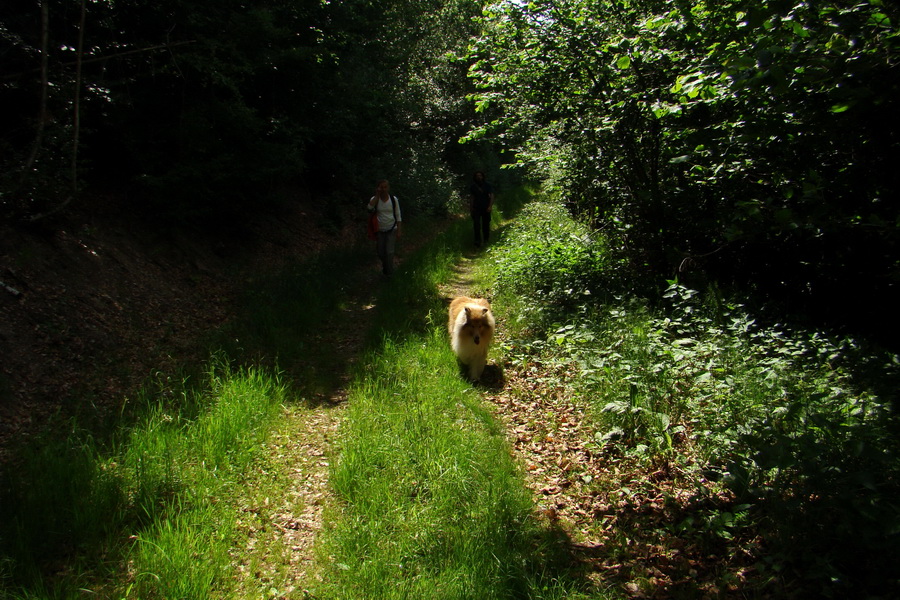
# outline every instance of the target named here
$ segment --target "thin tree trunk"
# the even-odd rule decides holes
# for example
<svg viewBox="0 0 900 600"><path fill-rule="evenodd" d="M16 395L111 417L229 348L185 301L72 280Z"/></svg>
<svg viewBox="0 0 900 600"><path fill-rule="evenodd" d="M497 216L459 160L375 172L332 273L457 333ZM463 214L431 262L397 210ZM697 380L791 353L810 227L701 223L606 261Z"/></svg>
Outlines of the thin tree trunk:
<svg viewBox="0 0 900 600"><path fill-rule="evenodd" d="M78 186L77 161L78 157L80 128L80 106L81 96L84 33L86 17L86 0L81 0L81 10L77 48L73 124L73 139L71 163L71 183L73 197L77 192Z"/></svg>
<svg viewBox="0 0 900 600"><path fill-rule="evenodd" d="M22 175L22 181L29 176L42 146L45 126L48 117L47 110L49 86L49 0L42 0L40 4L41 14L41 40L40 45L41 63L40 67L41 75L41 88L38 118L34 143L25 163Z"/></svg>

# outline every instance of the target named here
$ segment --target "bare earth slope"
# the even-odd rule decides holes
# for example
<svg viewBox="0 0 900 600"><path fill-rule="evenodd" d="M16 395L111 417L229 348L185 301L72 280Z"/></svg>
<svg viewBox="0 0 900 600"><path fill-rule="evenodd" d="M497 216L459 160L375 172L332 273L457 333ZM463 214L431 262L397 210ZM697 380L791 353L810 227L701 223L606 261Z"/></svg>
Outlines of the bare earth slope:
<svg viewBox="0 0 900 600"><path fill-rule="evenodd" d="M39 430L53 413L78 413L81 420L103 420L120 405L123 395L134 389L155 371L203 357L203 336L232 317L235 296L245 273L274 268L286 261L295 260L328 245L343 243L361 231L362 224L345 217L341 230L325 222L315 204L301 200L285 208L283 214L249 220L239 232L176 233L150 228L103 198L89 199L56 217L28 225L0 222L0 461L7 457L13 435Z"/></svg>

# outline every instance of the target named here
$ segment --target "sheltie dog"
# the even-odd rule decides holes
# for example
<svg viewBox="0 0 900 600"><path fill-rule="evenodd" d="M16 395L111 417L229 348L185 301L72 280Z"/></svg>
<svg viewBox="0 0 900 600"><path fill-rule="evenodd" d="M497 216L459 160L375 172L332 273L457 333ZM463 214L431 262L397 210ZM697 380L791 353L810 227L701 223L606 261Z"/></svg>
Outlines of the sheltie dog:
<svg viewBox="0 0 900 600"><path fill-rule="evenodd" d="M460 364L468 368L469 379L478 382L486 366L488 350L493 338L495 323L490 304L487 300L480 298L471 298L463 296L453 299L450 305L448 327L452 348Z"/></svg>

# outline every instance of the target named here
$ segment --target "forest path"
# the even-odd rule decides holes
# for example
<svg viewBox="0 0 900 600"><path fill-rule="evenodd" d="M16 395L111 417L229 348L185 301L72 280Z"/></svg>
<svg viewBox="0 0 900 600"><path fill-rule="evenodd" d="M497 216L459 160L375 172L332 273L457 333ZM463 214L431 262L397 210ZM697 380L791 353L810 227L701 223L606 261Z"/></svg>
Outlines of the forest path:
<svg viewBox="0 0 900 600"><path fill-rule="evenodd" d="M329 502L329 476L330 462L335 453L334 444L344 413L354 364L364 352L365 337L374 317L379 274L367 263L360 271L357 283L349 290L339 310L322 328L322 338L334 341L334 351L329 353L331 363L328 368L334 371L336 386L307 400L284 405L278 427L268 442L268 454L253 477L262 483L268 478L275 496L265 493L265 484L253 494L255 502L248 505L240 525L247 540L243 548L235 548L238 574L244 597L290 597L315 577L315 540L322 527L324 511Z"/></svg>
<svg viewBox="0 0 900 600"><path fill-rule="evenodd" d="M338 452L335 444L343 418L354 365L364 355L366 338L376 316L379 287L391 283L383 280L374 259L360 266L353 285L346 289L340 309L323 325L322 335L336 349L330 366L337 382L333 388L307 401L285 406L281 422L268 443L269 455L251 477L254 481L271 482L253 490L245 502L240 527L244 544L233 549L241 597L292 598L320 580L316 540L323 526L325 511L335 504L329 482L330 464ZM534 495L538 517L566 530L572 559L587 565L595 584L601 568L594 556L599 542L577 534L578 524L592 516L594 498L584 492L581 476L588 472L599 477L600 466L587 448L588 433L582 429L583 411L566 397L563 390L534 381L531 371L499 362L496 347L491 353L485 381L478 387L506 430L506 435L517 461L524 466L525 484ZM483 294L476 272L485 252L471 248L454 267L452 276L437 286L447 305L454 296ZM498 315L498 344L506 343L503 328L504 315ZM406 256L415 250L409 246L403 249Z"/></svg>
<svg viewBox="0 0 900 600"><path fill-rule="evenodd" d="M291 597L321 576L316 571L315 541L323 525L324 512L332 501L329 480L330 464L337 452L334 444L343 419L355 365L365 352L366 340L375 320L380 287L392 284L383 278L373 250L371 261L361 263L349 280L354 282L343 290L341 305L322 325L320 337L329 344L326 379L334 382L330 388L302 401L284 406L278 427L268 442L268 455L250 477L261 485L248 492L248 496L242 500L243 514L239 524L243 545L233 548L234 563L242 597ZM418 236L414 239L404 239L398 253L398 263L428 242L432 236ZM451 284L453 289L463 289L472 268L465 263L465 258Z"/></svg>
<svg viewBox="0 0 900 600"><path fill-rule="evenodd" d="M241 597L294 597L319 579L316 539L323 526L325 510L334 505L329 484L330 461L337 455L335 444L344 415L354 364L364 354L366 338L376 316L379 287L391 283L383 280L374 259L362 265L333 317L323 324L322 335L336 349L330 365L337 385L304 403L285 406L281 420L268 445L269 454L251 478L262 482L269 481L270 494L265 482L246 499L240 524L244 544L233 549ZM528 370L500 363L496 347L491 353L485 381L480 385L483 395L506 430L506 436L517 460L524 466L525 484L533 492L539 517L569 531L570 553L581 564L594 564L592 580L601 569L594 556L599 542L577 534L578 525L591 515L595 499L584 491L581 476L588 472L598 477L601 467L587 448L588 433L582 429L583 411L566 397L564 391L535 381ZM457 295L481 295L476 269L485 252L472 249L463 254L451 277L437 287L446 304ZM498 343L504 343L503 315L498 315ZM403 254L411 254L415 249L407 245Z"/></svg>

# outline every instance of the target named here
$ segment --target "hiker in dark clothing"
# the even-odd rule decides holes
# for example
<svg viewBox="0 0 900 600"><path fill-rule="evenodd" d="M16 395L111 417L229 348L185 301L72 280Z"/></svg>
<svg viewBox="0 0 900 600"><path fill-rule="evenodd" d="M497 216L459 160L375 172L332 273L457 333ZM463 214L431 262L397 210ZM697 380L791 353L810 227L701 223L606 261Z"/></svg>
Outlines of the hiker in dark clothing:
<svg viewBox="0 0 900 600"><path fill-rule="evenodd" d="M474 241L476 247L480 247L483 239L486 244L489 238L492 208L494 200L494 194L491 186L486 180L483 172L479 171L474 174L472 186L470 188L471 199L470 210L473 221Z"/></svg>

